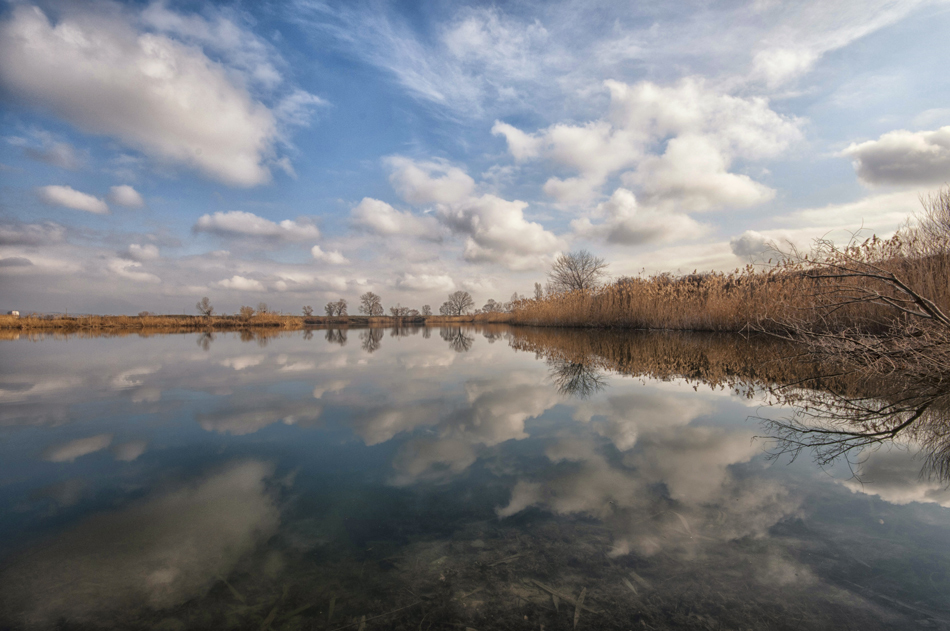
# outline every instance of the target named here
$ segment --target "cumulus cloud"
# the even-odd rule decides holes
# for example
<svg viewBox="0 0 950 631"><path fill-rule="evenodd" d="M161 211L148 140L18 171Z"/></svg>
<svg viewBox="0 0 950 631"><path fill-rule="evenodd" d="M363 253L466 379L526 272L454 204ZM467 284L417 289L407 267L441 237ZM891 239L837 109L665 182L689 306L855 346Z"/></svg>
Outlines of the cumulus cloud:
<svg viewBox="0 0 950 631"><path fill-rule="evenodd" d="M436 240L440 237L438 227L435 221L429 217L420 217L408 212L399 211L386 202L366 197L351 211L354 225L371 233L382 236L402 235L415 236Z"/></svg>
<svg viewBox="0 0 950 631"><path fill-rule="evenodd" d="M860 180L867 185L940 185L950 179L950 125L931 131L914 132L903 130L892 131L883 135L877 140L851 144L841 155L852 159L855 170Z"/></svg>
<svg viewBox="0 0 950 631"><path fill-rule="evenodd" d="M238 275L234 275L229 279L218 281L216 285L227 289L231 289L239 291L264 291L265 287L260 281L242 276Z"/></svg>
<svg viewBox="0 0 950 631"><path fill-rule="evenodd" d="M652 209L638 207L636 198L632 192L623 188L617 188L608 201L598 205L594 213L594 218L604 218L600 223L594 223L587 217L572 221L571 226L575 233L581 237L601 239L609 243L624 245L635 245L664 242L692 238L702 233L702 226L686 215L672 212L658 212Z"/></svg>
<svg viewBox="0 0 950 631"><path fill-rule="evenodd" d="M126 185L112 186L108 198L110 202L122 206L132 208L139 208L144 206L144 201L141 196L132 186Z"/></svg>
<svg viewBox="0 0 950 631"><path fill-rule="evenodd" d="M143 245L137 244L130 244L124 254L125 257L135 261L143 262L144 261L157 260L160 256L160 252L158 247L152 244L147 244Z"/></svg>
<svg viewBox="0 0 950 631"><path fill-rule="evenodd" d="M509 151L517 162L538 157L542 144L542 139L524 132L509 124L496 120L491 130L492 135L503 136L506 140Z"/></svg>
<svg viewBox="0 0 950 631"><path fill-rule="evenodd" d="M427 161L418 162L402 156L393 156L385 160L392 171L390 181L397 193L407 202L419 205L433 203L451 204L467 198L474 189L474 180L461 169L443 162Z"/></svg>
<svg viewBox="0 0 950 631"><path fill-rule="evenodd" d="M529 135L507 124L496 123L492 132L506 137L511 155L517 160L542 157L579 174L568 178L551 177L544 186L544 192L562 202L579 202L593 197L611 175L629 168L623 179L649 204L698 211L730 206L749 206L771 199L775 192L745 175L729 172L735 158L762 159L775 156L801 137L799 120L774 113L765 97L734 97L709 87L701 79L687 78L669 87L646 81L631 85L616 81L603 82L610 95L610 109L605 117L582 125L557 124Z"/></svg>
<svg viewBox="0 0 950 631"><path fill-rule="evenodd" d="M529 205L522 201L508 201L493 195L484 195L450 206L441 206L437 212L438 219L454 233L466 238L464 257L469 262L489 262L502 264L513 270L534 269L544 267L551 256L564 246L564 242L540 224L526 220L523 211Z"/></svg>
<svg viewBox="0 0 950 631"><path fill-rule="evenodd" d="M321 234L316 226L303 220L286 220L276 223L248 212L240 211L219 212L211 214L205 214L200 217L193 228L194 232L205 232L225 237L255 238L278 241L298 241L318 238Z"/></svg>
<svg viewBox="0 0 950 631"><path fill-rule="evenodd" d="M88 194L77 191L69 186L49 185L37 189L37 193L40 199L47 204L60 206L97 214L109 214L109 208L105 201Z"/></svg>
<svg viewBox="0 0 950 631"><path fill-rule="evenodd" d="M39 7L16 6L0 28L0 54L6 62L0 67L0 85L19 100L51 112L88 133L108 135L159 160L192 167L219 181L234 185L251 186L267 182L271 174L263 162L272 152L277 132L274 114L230 77L227 68L206 56L199 47L184 44L160 33L141 33L116 13L83 13L74 9L54 25Z"/></svg>
<svg viewBox="0 0 950 631"><path fill-rule="evenodd" d="M774 240L766 235L752 230L748 230L739 235L732 238L729 243L731 250L737 257L744 258L755 258L776 249L776 244Z"/></svg>
<svg viewBox="0 0 950 631"><path fill-rule="evenodd" d="M342 265L350 262L337 250L325 252L321 249L319 245L316 245L311 248L311 254L313 259L334 265Z"/></svg>

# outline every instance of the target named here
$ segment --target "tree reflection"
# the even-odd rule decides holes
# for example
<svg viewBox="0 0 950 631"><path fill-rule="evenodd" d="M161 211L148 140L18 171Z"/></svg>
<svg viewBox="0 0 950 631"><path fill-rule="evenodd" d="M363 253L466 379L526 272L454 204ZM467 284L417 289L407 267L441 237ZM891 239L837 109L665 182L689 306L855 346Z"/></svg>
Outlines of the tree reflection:
<svg viewBox="0 0 950 631"><path fill-rule="evenodd" d="M589 363L574 362L561 359L552 359L548 361L551 375L559 394L582 399L586 399L607 387L607 383L602 373Z"/></svg>
<svg viewBox="0 0 950 631"><path fill-rule="evenodd" d="M347 343L347 330L343 329L327 329L325 335L326 342L337 344L344 347Z"/></svg>
<svg viewBox="0 0 950 631"><path fill-rule="evenodd" d="M601 367L623 374L666 380L682 379L696 387L727 388L745 398L767 397L769 405L788 406L790 416L780 419L760 417L767 439L774 440L772 456L810 454L818 464L825 465L842 460L853 466L872 449L889 444L912 446L923 457L923 475L950 483L950 386L945 378L912 365L899 365L885 375L863 366L817 361L813 354L804 354L801 346L773 338L677 333L646 333L615 331L580 331L521 327L510 331L509 345L549 361L555 383L561 393L584 397L595 393L602 381L587 377Z"/></svg>
<svg viewBox="0 0 950 631"><path fill-rule="evenodd" d="M197 340L197 344L202 350L206 352L210 350L211 343L214 341L215 337L214 333L210 331L206 331L199 336Z"/></svg>
<svg viewBox="0 0 950 631"><path fill-rule="evenodd" d="M313 333L311 329L306 329L303 334L303 339L306 340L311 340L313 337Z"/></svg>
<svg viewBox="0 0 950 631"><path fill-rule="evenodd" d="M474 342L474 336L468 334L460 327L445 327L440 329L440 335L443 340L447 341L453 350L460 353L470 351Z"/></svg>
<svg viewBox="0 0 950 631"><path fill-rule="evenodd" d="M917 446L924 457L922 475L945 482L950 482L950 392L944 385L902 384L898 378L888 384L880 383L873 389L868 382L844 389L839 385L818 389L797 389L771 388L780 402L793 407L792 417L782 419L762 419L770 437L777 440L772 456L789 455L794 459L807 450L819 465L828 465L843 459L850 465L854 464L853 454L865 454L868 449L892 443ZM873 392L873 397L862 393Z"/></svg>
<svg viewBox="0 0 950 631"><path fill-rule="evenodd" d="M361 332L359 335L361 342L361 346L362 350L370 354L375 352L380 348L383 335L383 329L375 328L371 328Z"/></svg>

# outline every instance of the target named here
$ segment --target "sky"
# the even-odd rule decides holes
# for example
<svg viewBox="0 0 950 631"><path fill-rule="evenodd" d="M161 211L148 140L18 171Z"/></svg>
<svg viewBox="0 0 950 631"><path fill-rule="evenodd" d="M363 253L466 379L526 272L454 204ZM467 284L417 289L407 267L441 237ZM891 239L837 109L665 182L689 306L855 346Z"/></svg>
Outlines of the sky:
<svg viewBox="0 0 950 631"><path fill-rule="evenodd" d="M353 308L366 290L380 294L384 306L438 307L453 290L470 291L477 305L533 292L559 254L585 248L608 262L611 278L668 271L733 270L752 262L766 262L774 246L807 248L815 237L889 236L921 208L920 199L950 182L950 3L916 0L675 2L289 2L6 2L0 11L0 310L78 313L196 313L195 303L206 295L222 314L260 303L291 314L344 297Z"/></svg>

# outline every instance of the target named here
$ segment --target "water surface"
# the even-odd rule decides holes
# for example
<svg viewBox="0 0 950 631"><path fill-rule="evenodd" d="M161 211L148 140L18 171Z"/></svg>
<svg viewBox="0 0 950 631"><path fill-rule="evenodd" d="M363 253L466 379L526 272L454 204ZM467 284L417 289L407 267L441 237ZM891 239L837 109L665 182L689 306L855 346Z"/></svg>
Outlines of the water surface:
<svg viewBox="0 0 950 631"><path fill-rule="evenodd" d="M946 628L950 613L950 494L943 483L921 475L920 452L911 441L871 445L847 461L818 468L805 454L793 463L767 457L775 447L760 419L793 413L770 403L764 389L783 366L755 361L777 351L759 342L724 337L557 333L490 327L347 330L21 339L1 342L4 359L0 389L0 626L33 629L466 629L879 629Z"/></svg>

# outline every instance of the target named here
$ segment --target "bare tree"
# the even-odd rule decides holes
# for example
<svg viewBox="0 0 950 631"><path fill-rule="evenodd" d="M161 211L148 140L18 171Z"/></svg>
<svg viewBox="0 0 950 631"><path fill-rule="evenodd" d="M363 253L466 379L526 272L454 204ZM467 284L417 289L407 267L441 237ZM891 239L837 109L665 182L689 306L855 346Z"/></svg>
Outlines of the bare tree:
<svg viewBox="0 0 950 631"><path fill-rule="evenodd" d="M534 299L539 301L543 299L544 293L541 283L535 282L534 285Z"/></svg>
<svg viewBox="0 0 950 631"><path fill-rule="evenodd" d="M422 306L421 314L424 316L431 316L432 314L432 310L430 305L426 304Z"/></svg>
<svg viewBox="0 0 950 631"><path fill-rule="evenodd" d="M378 316L383 315L384 311L380 296L374 293L368 291L360 296L360 303L359 312L371 316Z"/></svg>
<svg viewBox="0 0 950 631"><path fill-rule="evenodd" d="M448 315L452 315L459 316L464 314L474 307L474 301L469 292L463 291L456 291L449 295L448 300L445 304L448 305Z"/></svg>
<svg viewBox="0 0 950 631"><path fill-rule="evenodd" d="M255 315L255 311L252 307L248 306L242 306L239 311L239 315L244 321L251 319Z"/></svg>
<svg viewBox="0 0 950 631"><path fill-rule="evenodd" d="M208 317L212 316L214 312L214 308L211 304L209 297L204 297L196 304L196 308L201 315Z"/></svg>
<svg viewBox="0 0 950 631"><path fill-rule="evenodd" d="M328 302L325 307L326 316L347 316L347 301L342 298L340 300Z"/></svg>
<svg viewBox="0 0 950 631"><path fill-rule="evenodd" d="M446 301L441 305L439 310L439 314L443 316L448 316L453 315L452 310L450 303Z"/></svg>
<svg viewBox="0 0 950 631"><path fill-rule="evenodd" d="M302 308L303 315L307 317L312 316L313 314L313 310L312 306L307 305Z"/></svg>
<svg viewBox="0 0 950 631"><path fill-rule="evenodd" d="M481 311L484 313L489 313L500 312L504 310L504 305L490 298L482 308Z"/></svg>
<svg viewBox="0 0 950 631"><path fill-rule="evenodd" d="M397 305L390 308L390 312L393 317L405 317L409 315L410 308L406 307L403 307L397 303Z"/></svg>
<svg viewBox="0 0 950 631"><path fill-rule="evenodd" d="M268 313L269 309L266 303L262 301L258 303L257 309L257 313L262 315Z"/></svg>
<svg viewBox="0 0 950 631"><path fill-rule="evenodd" d="M549 274L549 282L555 292L566 292L582 290L590 290L599 286L606 274L607 263L601 258L597 257L585 250L580 250L558 256Z"/></svg>

